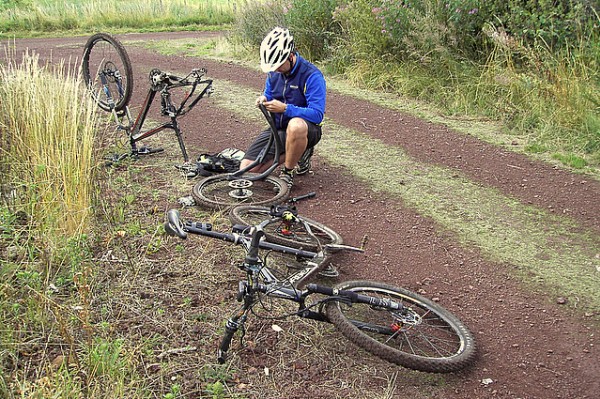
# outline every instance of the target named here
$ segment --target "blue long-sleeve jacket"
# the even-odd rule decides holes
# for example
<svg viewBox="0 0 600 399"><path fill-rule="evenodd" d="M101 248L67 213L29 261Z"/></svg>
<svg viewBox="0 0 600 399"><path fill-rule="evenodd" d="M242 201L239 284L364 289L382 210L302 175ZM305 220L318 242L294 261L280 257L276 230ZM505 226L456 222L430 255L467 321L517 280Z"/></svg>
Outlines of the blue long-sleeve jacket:
<svg viewBox="0 0 600 399"><path fill-rule="evenodd" d="M290 119L295 117L299 117L316 124L321 124L323 121L326 103L326 85L324 77L319 69L296 53L296 62L290 74L288 76L278 72L271 72L267 74L264 94L267 100L275 99L288 104L285 113L276 115L275 122L278 129L285 129Z"/></svg>

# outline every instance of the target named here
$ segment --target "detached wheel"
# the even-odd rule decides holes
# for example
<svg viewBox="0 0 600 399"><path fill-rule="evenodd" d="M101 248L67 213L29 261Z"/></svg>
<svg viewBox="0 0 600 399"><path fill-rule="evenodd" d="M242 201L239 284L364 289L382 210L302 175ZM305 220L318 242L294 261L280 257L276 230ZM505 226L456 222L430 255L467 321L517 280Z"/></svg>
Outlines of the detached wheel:
<svg viewBox="0 0 600 399"><path fill-rule="evenodd" d="M85 44L82 62L82 74L86 85L101 109L110 112L114 109L117 113L122 114L130 100L133 89L133 73L131 63L124 46L115 38L111 35L106 33L98 33L91 36Z"/></svg>
<svg viewBox="0 0 600 399"><path fill-rule="evenodd" d="M313 252L318 252L325 244L342 244L343 240L341 236L336 232L323 224L302 216L297 217L307 223L311 232L310 234L302 222L287 223L283 220L266 226L264 230L267 241ZM250 226L258 224L263 221L269 219L270 208L266 207L250 205L241 205L232 209L230 213L230 220L235 224L241 224Z"/></svg>
<svg viewBox="0 0 600 399"><path fill-rule="evenodd" d="M419 371L445 373L460 370L473 362L476 352L475 340L467 328L457 317L434 302L406 289L369 281L351 281L339 284L335 288L341 290L348 290L354 293L387 299L404 305L404 310L394 310L374 307L367 304L357 303L349 305L339 301L331 301L326 304L326 314L329 319L344 336L367 351L383 359L401 366Z"/></svg>
<svg viewBox="0 0 600 399"><path fill-rule="evenodd" d="M213 209L221 210L231 208L242 204L261 205L269 205L281 203L287 199L289 195L289 188L286 182L274 176L268 176L263 180L252 180L241 178L230 180L230 176L226 174L209 176L201 181L193 187L192 194L197 204ZM256 174L245 174L246 177L252 178Z"/></svg>

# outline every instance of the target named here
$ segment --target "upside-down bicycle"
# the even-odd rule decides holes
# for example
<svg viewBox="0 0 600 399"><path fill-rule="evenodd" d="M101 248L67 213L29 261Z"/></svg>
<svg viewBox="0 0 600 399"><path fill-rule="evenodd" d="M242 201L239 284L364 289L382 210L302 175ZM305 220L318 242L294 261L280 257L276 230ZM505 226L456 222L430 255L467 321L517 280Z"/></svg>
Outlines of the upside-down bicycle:
<svg viewBox="0 0 600 399"><path fill-rule="evenodd" d="M154 149L143 146L138 148L137 143L165 129L174 130L185 163L189 163L189 158L177 119L190 111L203 97L208 96L214 91L212 79L206 78L207 69L201 68L193 69L184 77L157 69L152 69L149 74L150 87L137 118L133 120L128 106L133 90L133 71L131 62L123 45L114 37L107 33L98 33L91 36L85 44L82 62L82 74L87 86L100 108L111 113L118 124L118 130L126 131L131 149L129 154L116 155L112 160L117 162L128 156L146 155L162 151L162 149ZM157 94L160 94L161 108L161 115L166 116L169 120L153 128L142 130L150 109ZM173 102L172 91L179 88L185 90L179 103Z"/></svg>
<svg viewBox="0 0 600 399"><path fill-rule="evenodd" d="M303 318L332 323L346 338L367 351L385 360L415 370L440 373L457 371L471 364L475 357L476 345L472 334L458 318L435 302L406 289L379 282L367 281L349 281L330 286L306 282L324 269L333 253L344 250L359 251L363 249L333 243L317 244L319 250L309 251L264 240L266 228L286 220L303 224L307 234L311 234L311 227L291 209L273 207L264 220L252 226L234 225L232 234L213 231L211 224L181 220L179 211L174 209L168 211L165 229L167 233L184 239L193 234L225 240L244 247L247 255L239 267L247 276L239 282L237 300L242 305L226 322L226 330L219 346L217 360L221 363L225 362L235 333L240 330L244 331L244 324L251 313L255 315L265 312L269 319L296 316ZM284 314L273 315L273 301L297 303L297 310ZM294 257L287 268L270 260L271 253L288 254ZM320 243L320 238L314 237L314 243ZM268 250L267 254L261 254L259 250Z"/></svg>

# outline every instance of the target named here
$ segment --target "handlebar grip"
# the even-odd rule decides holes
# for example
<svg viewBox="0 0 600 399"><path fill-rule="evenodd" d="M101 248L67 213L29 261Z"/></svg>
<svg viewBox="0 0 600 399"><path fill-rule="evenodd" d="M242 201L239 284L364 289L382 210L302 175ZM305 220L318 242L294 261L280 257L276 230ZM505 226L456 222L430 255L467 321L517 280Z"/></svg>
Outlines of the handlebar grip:
<svg viewBox="0 0 600 399"><path fill-rule="evenodd" d="M350 299L352 302L356 302L359 296L358 294L352 291L348 290L338 290L338 289L326 286L323 286L313 283L306 285L306 288L309 292L322 294L328 296L339 296Z"/></svg>

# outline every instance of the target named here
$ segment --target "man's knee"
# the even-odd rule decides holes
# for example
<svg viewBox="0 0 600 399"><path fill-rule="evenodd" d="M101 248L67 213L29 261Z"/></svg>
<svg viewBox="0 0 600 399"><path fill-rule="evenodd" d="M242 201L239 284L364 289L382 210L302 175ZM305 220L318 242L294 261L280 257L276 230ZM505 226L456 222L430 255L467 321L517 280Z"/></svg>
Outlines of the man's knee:
<svg viewBox="0 0 600 399"><path fill-rule="evenodd" d="M289 121L286 131L287 137L293 139L299 139L308 138L308 124L303 119L299 118L294 118Z"/></svg>

